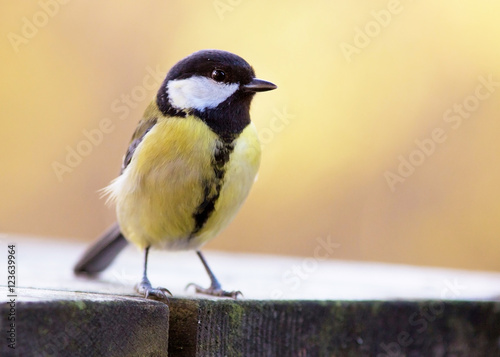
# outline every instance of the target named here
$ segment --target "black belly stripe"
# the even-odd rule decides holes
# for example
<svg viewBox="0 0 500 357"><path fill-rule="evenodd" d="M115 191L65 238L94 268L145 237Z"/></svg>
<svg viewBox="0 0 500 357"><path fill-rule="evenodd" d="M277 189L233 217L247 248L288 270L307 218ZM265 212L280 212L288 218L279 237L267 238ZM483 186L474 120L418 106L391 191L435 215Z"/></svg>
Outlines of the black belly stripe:
<svg viewBox="0 0 500 357"><path fill-rule="evenodd" d="M225 166L229 159L234 147L234 136L229 139L219 139L217 144L218 148L212 157L211 164L214 174L213 179L203 182L204 196L202 201L195 211L193 215L195 226L189 237L193 238L203 227L208 220L215 209L215 204L218 200L224 179L225 171Z"/></svg>

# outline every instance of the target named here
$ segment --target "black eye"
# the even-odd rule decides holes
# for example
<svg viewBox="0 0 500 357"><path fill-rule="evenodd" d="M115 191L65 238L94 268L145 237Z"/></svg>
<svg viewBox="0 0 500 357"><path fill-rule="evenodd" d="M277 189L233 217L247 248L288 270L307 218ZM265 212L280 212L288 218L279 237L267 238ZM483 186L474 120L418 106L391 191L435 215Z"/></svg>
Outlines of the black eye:
<svg viewBox="0 0 500 357"><path fill-rule="evenodd" d="M215 70L212 71L211 78L216 81L219 82L223 82L226 76L226 75L224 71L215 69Z"/></svg>

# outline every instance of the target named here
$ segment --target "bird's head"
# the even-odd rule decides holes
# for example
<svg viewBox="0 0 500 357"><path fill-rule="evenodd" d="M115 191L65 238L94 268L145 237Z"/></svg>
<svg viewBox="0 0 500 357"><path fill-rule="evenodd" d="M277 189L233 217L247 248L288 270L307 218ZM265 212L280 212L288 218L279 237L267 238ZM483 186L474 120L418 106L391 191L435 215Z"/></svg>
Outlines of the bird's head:
<svg viewBox="0 0 500 357"><path fill-rule="evenodd" d="M177 116L196 115L209 124L212 128L222 125L229 128L235 124L227 121L249 121L249 110L251 99L256 92L268 91L278 87L272 83L255 78L254 70L245 60L234 54L219 50L201 50L190 55L174 65L168 73L157 95L157 103L160 110L166 115Z"/></svg>

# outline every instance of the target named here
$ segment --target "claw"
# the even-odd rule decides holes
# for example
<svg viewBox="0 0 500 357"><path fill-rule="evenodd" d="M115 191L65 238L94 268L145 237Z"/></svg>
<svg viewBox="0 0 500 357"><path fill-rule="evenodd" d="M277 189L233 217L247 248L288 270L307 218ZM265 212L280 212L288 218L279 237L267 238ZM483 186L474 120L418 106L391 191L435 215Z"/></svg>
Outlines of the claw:
<svg viewBox="0 0 500 357"><path fill-rule="evenodd" d="M153 288L150 283L150 282L146 280L146 281L142 280L136 287L137 292L142 295L146 298L150 298L169 301L168 300L168 296L164 293L168 293L172 297L172 293L167 289L162 287Z"/></svg>
<svg viewBox="0 0 500 357"><path fill-rule="evenodd" d="M189 287L193 286L195 288L195 292L198 293L211 296L222 297L229 297L235 299L237 299L239 294L243 298L243 294L239 291L227 291L223 290L219 287L210 286L209 288L204 288L199 285L194 283L191 283L186 286L186 291Z"/></svg>

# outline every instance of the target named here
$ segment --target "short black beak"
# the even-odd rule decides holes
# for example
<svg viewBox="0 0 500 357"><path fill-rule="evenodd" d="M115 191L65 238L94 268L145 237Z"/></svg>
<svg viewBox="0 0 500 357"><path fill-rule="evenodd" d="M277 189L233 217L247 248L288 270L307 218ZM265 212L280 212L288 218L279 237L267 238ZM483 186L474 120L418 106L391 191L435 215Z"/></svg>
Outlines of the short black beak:
<svg viewBox="0 0 500 357"><path fill-rule="evenodd" d="M272 90L277 88L277 86L273 83L255 78L248 84L242 86L242 89L246 91L253 92L260 92Z"/></svg>

